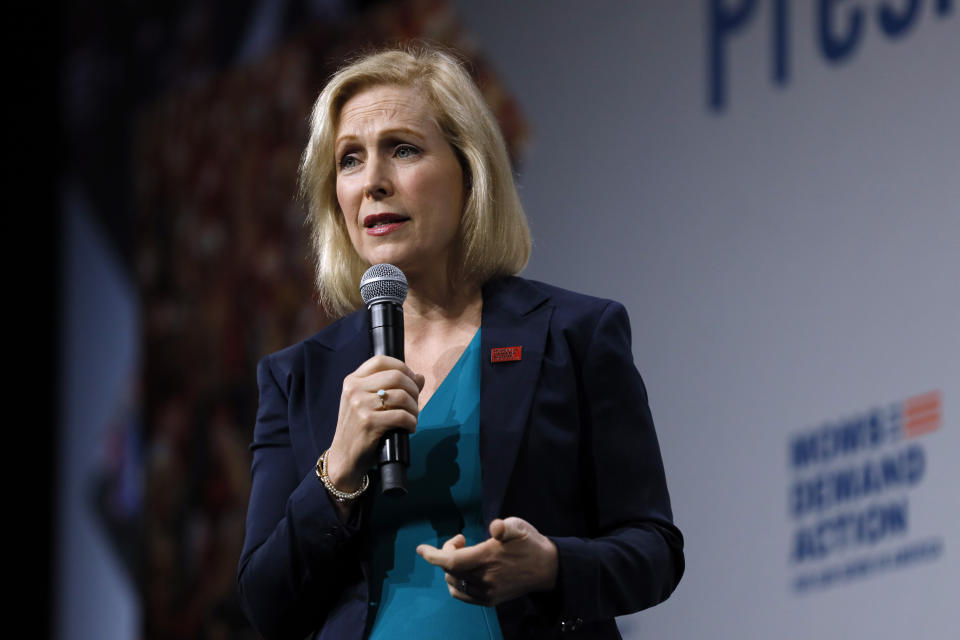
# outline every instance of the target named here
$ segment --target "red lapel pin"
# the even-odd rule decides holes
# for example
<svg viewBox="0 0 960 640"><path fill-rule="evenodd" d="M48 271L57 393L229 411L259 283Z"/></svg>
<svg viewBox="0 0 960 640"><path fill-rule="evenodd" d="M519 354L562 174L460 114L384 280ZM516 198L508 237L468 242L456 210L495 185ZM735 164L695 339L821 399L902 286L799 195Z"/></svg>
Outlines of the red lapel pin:
<svg viewBox="0 0 960 640"><path fill-rule="evenodd" d="M521 361L522 346L513 346L511 347L503 347L493 348L491 351L491 363L495 363L515 361Z"/></svg>

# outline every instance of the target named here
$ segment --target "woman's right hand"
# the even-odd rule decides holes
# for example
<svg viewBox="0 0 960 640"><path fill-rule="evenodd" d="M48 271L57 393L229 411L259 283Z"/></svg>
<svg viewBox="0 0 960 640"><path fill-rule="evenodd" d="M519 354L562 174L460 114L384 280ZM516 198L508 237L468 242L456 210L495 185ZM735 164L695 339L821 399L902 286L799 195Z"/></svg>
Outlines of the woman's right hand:
<svg viewBox="0 0 960 640"><path fill-rule="evenodd" d="M415 433L419 406L419 393L424 384L424 376L413 372L400 360L388 356L378 355L369 359L344 379L336 431L326 458L328 476L335 487L343 492L351 492L360 488L364 474L376 464L381 437L389 430L400 429ZM377 391L385 390L384 409Z"/></svg>

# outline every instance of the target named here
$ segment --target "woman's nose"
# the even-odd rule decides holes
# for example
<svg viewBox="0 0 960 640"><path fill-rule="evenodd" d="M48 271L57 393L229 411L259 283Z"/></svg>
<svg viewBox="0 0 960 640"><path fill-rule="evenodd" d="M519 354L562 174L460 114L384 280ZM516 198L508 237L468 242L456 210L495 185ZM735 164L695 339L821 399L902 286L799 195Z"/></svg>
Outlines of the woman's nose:
<svg viewBox="0 0 960 640"><path fill-rule="evenodd" d="M389 196L392 192L392 182L389 175L389 169L383 162L378 159L368 161L364 187L364 196L377 200Z"/></svg>

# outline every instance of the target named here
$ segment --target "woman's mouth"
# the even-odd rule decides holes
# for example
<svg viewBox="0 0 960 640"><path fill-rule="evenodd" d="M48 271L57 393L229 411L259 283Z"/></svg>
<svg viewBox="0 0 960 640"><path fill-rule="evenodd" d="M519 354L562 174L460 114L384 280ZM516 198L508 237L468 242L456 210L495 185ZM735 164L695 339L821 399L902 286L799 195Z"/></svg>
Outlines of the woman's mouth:
<svg viewBox="0 0 960 640"><path fill-rule="evenodd" d="M391 213L369 214L363 219L363 223L366 233L375 236L380 236L388 234L400 227L410 219L400 214Z"/></svg>

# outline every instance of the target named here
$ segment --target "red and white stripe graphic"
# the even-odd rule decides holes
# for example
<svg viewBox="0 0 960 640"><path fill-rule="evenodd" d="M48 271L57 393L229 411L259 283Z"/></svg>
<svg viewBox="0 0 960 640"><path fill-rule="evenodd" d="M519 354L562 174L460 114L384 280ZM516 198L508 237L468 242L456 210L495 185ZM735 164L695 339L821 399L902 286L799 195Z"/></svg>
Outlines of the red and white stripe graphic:
<svg viewBox="0 0 960 640"><path fill-rule="evenodd" d="M918 436L938 429L941 423L942 407L940 390L936 390L909 398L904 402L903 419L904 437L911 437Z"/></svg>

